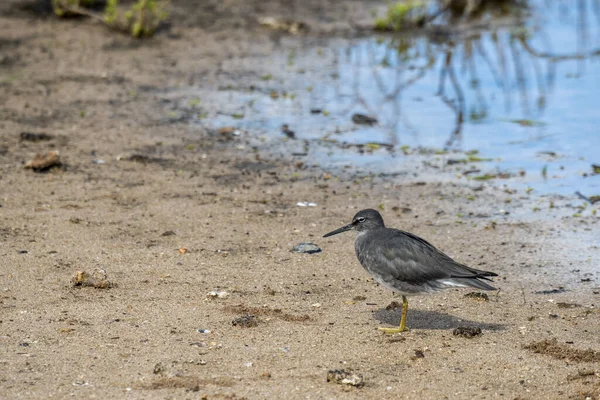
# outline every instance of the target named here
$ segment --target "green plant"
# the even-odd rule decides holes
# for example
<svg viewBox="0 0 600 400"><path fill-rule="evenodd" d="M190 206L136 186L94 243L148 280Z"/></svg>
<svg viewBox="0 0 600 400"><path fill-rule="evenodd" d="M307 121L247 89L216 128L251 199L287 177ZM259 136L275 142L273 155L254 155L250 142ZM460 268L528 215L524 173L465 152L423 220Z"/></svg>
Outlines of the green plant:
<svg viewBox="0 0 600 400"><path fill-rule="evenodd" d="M167 6L167 1L155 0L138 0L125 15L130 25L130 32L134 37L151 36L155 31L159 24L166 19L168 15Z"/></svg>
<svg viewBox="0 0 600 400"><path fill-rule="evenodd" d="M81 0L52 0L52 8L54 13L59 17L65 17L74 14L69 10L80 7Z"/></svg>
<svg viewBox="0 0 600 400"><path fill-rule="evenodd" d="M419 22L423 17L425 7L425 3L421 1L406 0L406 1L391 3L389 4L386 16L383 18L377 18L375 22L375 30L397 31Z"/></svg>
<svg viewBox="0 0 600 400"><path fill-rule="evenodd" d="M118 15L118 10L117 8L118 4L118 0L107 0L104 16L104 20L108 25L112 25L113 24L117 21Z"/></svg>
<svg viewBox="0 0 600 400"><path fill-rule="evenodd" d="M136 37L144 37L151 36L162 22L167 18L168 12L169 0L137 0L129 9L124 12L119 12L119 0L106 0L104 13L100 14L87 8L96 4L98 0L52 0L52 7L55 14L60 17L64 17L81 15L90 17L101 21L111 28L125 31Z"/></svg>

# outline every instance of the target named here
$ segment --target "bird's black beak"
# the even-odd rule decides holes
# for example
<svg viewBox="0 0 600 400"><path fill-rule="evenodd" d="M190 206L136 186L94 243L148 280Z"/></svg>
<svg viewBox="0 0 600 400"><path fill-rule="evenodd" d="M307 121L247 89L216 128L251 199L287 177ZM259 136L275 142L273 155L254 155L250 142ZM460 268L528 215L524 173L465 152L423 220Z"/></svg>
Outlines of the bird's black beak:
<svg viewBox="0 0 600 400"><path fill-rule="evenodd" d="M345 226L344 226L328 233L323 236L324 238L332 236L346 231L351 230L354 228L354 225L350 224Z"/></svg>

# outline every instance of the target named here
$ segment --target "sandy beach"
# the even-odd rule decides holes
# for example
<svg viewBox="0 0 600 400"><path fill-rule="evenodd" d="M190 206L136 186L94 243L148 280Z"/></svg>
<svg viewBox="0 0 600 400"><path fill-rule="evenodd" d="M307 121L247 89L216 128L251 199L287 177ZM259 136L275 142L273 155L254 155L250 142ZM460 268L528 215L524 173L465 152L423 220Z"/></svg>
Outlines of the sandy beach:
<svg viewBox="0 0 600 400"><path fill-rule="evenodd" d="M26 2L8 1L0 7L0 398L281 399L600 399L600 293L599 250L591 241L599 233L598 217L574 218L566 206L572 199L556 197L557 214L528 212L540 200L535 193L509 193L503 185L424 181L417 177L345 177L324 166L305 165L300 158L251 149L251 138L200 129L168 111L167 89L195 84L210 75L218 82L224 61L246 51L245 37L270 49L270 32L259 29L257 16L285 13L276 2L261 2L261 7L237 4L229 14L219 2L174 2L171 28L146 41L138 41L82 19L62 20L22 6ZM379 208L387 225L420 235L461 263L498 273L497 290L484 298L464 288L411 298L406 333L385 335L377 327L398 325L401 299L374 282L355 259L352 232L324 239L322 235L347 223L360 208ZM348 29L336 19L335 3L311 1L296 14L324 31ZM23 168L36 154L58 150L62 165L43 172ZM300 242L312 242L323 250L317 254L299 254L289 251ZM352 384L327 380L329 371L344 370ZM456 328L480 328L480 335L460 335ZM360 2L344 2L344 13L357 12ZM230 70L227 80L244 79ZM314 202L314 206L297 206L298 202ZM323 21L309 19L318 11ZM49 137L27 136L22 133L45 134Z"/></svg>

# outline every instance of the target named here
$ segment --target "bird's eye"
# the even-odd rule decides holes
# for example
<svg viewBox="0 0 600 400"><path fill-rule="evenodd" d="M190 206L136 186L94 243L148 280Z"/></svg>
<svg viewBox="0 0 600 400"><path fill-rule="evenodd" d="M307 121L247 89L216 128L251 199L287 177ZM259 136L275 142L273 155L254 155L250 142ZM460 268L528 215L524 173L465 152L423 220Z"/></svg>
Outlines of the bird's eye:
<svg viewBox="0 0 600 400"><path fill-rule="evenodd" d="M357 218L357 220L360 224L361 223L365 221L365 218L364 217L361 217Z"/></svg>

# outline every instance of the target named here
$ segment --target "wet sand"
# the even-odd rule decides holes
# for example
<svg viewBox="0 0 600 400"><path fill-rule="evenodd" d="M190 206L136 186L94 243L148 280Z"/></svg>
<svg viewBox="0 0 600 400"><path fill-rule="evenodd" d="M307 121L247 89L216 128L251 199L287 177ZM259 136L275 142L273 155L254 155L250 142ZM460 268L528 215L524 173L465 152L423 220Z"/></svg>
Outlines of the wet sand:
<svg viewBox="0 0 600 400"><path fill-rule="evenodd" d="M221 62L246 50L241 40L247 35L270 51L270 32L258 28L255 16L282 13L275 3L265 2L261 12L241 5L219 23L209 24L221 11L216 1L205 8L176 4L173 15L180 21L148 42L138 42L82 20L61 21L24 11L11 2L1 6L0 121L0 257L0 398L366 398L597 399L600 395L600 333L598 250L589 239L598 232L597 218L548 217L546 212L518 219L538 200L534 194L507 194L504 188L486 182L477 187L477 200L469 200L474 187L448 182L422 184L418 177L337 177L335 172L301 164L301 158L277 157L253 151L245 138L204 131L169 113L160 94L164 89L197 84L212 75L218 81ZM352 233L324 239L320 236L346 223L361 208L380 208L387 225L417 233L462 263L500 274L487 300L465 296L470 290L448 290L434 295L410 298L407 333L384 335L376 327L397 325L401 313L391 302L401 300L373 282L355 259ZM22 167L37 153L58 149L63 165L42 174ZM102 288L74 286L71 280L78 270L92 273L101 268L110 284ZM328 370L341 370L363 376L364 387L327 382ZM322 5L323 21L309 22L333 31L334 4ZM299 242L314 242L323 252L309 255L289 252ZM471 338L452 334L457 327L481 328L481 334ZM50 140L21 140L21 132L48 133ZM298 14L311 15L319 6L312 2ZM299 200L317 203L314 207L297 207ZM344 3L349 14L359 3Z"/></svg>

